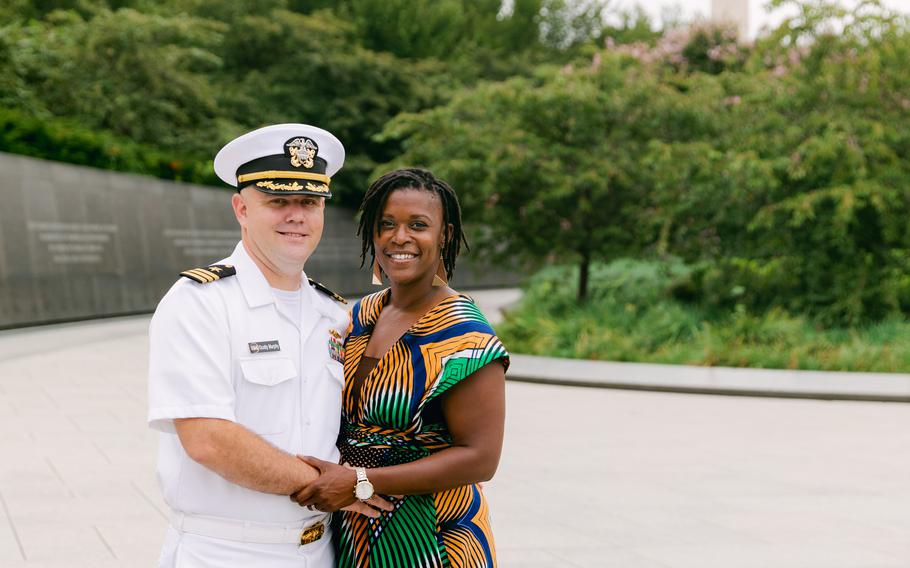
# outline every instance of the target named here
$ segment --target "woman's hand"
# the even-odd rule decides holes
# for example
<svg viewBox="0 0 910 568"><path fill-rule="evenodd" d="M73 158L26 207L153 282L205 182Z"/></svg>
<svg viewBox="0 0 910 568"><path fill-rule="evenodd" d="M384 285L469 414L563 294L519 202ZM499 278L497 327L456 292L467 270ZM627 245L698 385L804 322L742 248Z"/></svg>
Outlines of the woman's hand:
<svg viewBox="0 0 910 568"><path fill-rule="evenodd" d="M391 511L394 507L391 503L376 495L366 502L357 501L354 495L354 489L356 482L356 475L353 468L332 463L309 456L296 456L302 461L318 470L319 474L318 478L294 494L290 496L292 500L305 507L325 512L332 512L342 509L354 511L374 518L379 516L378 510Z"/></svg>

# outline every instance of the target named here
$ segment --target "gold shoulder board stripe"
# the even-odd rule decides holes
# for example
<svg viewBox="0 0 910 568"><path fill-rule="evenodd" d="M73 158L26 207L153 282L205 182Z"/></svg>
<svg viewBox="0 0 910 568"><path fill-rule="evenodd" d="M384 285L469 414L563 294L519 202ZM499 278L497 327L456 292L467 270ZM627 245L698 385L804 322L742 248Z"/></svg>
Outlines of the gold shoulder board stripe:
<svg viewBox="0 0 910 568"><path fill-rule="evenodd" d="M329 296L333 299L341 303L346 304L348 303L346 299L338 294L332 291L322 284L316 281L311 278L308 278L309 283L315 288L319 291Z"/></svg>
<svg viewBox="0 0 910 568"><path fill-rule="evenodd" d="M213 282L225 277L231 276L236 274L236 269L231 265L211 265L204 268L196 268L187 270L180 273L180 276L188 278L202 284Z"/></svg>
<svg viewBox="0 0 910 568"><path fill-rule="evenodd" d="M200 269L193 269L191 272L195 274L200 275L205 278L208 282L212 282L218 279L218 276L214 273L206 269L198 268Z"/></svg>

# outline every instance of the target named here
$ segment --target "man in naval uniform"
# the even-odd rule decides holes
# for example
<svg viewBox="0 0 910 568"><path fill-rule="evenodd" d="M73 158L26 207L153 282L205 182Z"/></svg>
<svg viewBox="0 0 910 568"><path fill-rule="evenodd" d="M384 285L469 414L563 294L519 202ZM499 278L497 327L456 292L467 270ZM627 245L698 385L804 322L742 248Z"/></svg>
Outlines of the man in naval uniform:
<svg viewBox="0 0 910 568"><path fill-rule="evenodd" d="M218 177L237 188L231 202L241 229L241 241L229 257L207 267L186 270L161 301L150 324L149 425L161 432L157 474L164 498L171 510L171 522L159 562L160 567L289 567L330 568L334 563L327 514L300 507L287 497L317 478L317 472L295 456L304 454L335 462L340 458L335 444L339 429L343 377L343 338L350 320L341 298L306 277L304 265L319 243L323 228L325 200L331 197L330 180L344 162L344 148L336 137L324 130L299 123L264 127L233 140L218 153L213 164ZM376 510L357 502L360 511L375 517ZM371 503L378 508L390 508L378 498Z"/></svg>

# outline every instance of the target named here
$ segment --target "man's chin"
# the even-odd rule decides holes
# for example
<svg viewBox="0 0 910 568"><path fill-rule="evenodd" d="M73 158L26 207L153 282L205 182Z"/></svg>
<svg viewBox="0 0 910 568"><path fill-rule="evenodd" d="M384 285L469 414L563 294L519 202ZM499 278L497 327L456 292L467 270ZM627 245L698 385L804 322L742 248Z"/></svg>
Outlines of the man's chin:
<svg viewBox="0 0 910 568"><path fill-rule="evenodd" d="M284 255L283 253L282 263L285 267L292 270L288 270L288 272L296 272L303 269L305 264L312 254L313 250L311 249L296 251L286 250Z"/></svg>
<svg viewBox="0 0 910 568"><path fill-rule="evenodd" d="M298 254L293 251L307 250L313 251L316 247L314 246L319 243L314 241L313 237L309 236L301 237L283 235L279 233L278 235L277 244L282 249L280 250L288 251L288 254Z"/></svg>

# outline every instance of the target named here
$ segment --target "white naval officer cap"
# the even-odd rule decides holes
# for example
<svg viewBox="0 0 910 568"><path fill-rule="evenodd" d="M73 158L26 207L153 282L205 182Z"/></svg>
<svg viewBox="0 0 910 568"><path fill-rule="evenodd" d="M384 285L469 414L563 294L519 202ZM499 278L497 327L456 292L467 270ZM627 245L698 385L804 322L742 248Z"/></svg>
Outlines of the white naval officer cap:
<svg viewBox="0 0 910 568"><path fill-rule="evenodd" d="M214 169L219 178L240 190L251 185L263 193L289 195L316 195L328 198L332 195L329 187L332 177L343 165L345 154L343 145L333 134L320 128L304 124L289 123L267 126L244 134L225 145L217 154L214 160Z"/></svg>

